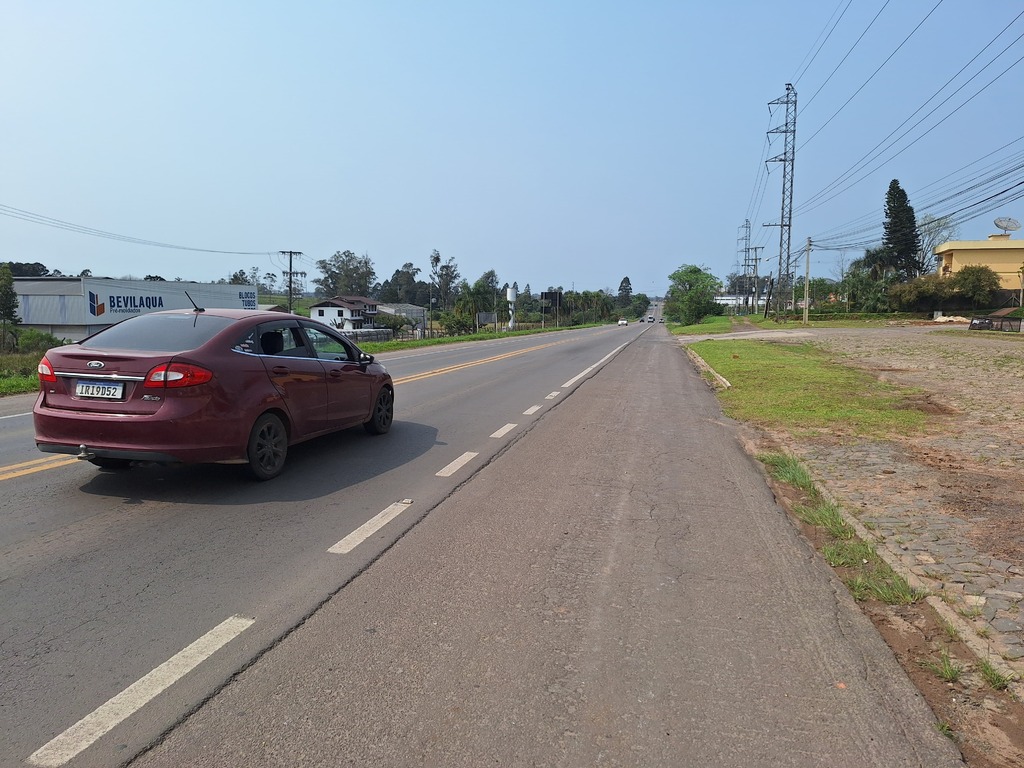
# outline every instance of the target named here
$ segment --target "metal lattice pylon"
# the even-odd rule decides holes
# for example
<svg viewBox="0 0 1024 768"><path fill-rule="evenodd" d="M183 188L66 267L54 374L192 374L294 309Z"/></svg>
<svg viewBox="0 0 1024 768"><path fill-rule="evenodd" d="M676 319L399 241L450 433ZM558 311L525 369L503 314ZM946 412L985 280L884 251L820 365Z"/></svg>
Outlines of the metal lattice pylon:
<svg viewBox="0 0 1024 768"><path fill-rule="evenodd" d="M784 138L784 148L782 153L765 161L782 163L783 171L781 217L778 225L780 229L780 241L778 283L775 296L776 316L780 313L781 298L784 292L790 295L791 299L794 285L793 279L792 256L790 249L795 149L797 94L793 85L786 83L786 96L769 102L769 106L785 105L785 121L783 125L769 130L767 134L782 134Z"/></svg>

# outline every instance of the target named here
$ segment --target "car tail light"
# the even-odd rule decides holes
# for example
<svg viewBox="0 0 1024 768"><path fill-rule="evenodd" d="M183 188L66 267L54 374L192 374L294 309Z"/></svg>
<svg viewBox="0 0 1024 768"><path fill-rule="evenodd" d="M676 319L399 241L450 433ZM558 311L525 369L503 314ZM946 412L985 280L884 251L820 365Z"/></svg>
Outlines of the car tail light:
<svg viewBox="0 0 1024 768"><path fill-rule="evenodd" d="M155 367L148 372L144 385L147 388L178 388L194 386L208 382L213 379L213 373L205 368L185 363L165 363Z"/></svg>
<svg viewBox="0 0 1024 768"><path fill-rule="evenodd" d="M57 379L52 366L45 356L40 361L37 367L38 374L40 382L55 383Z"/></svg>

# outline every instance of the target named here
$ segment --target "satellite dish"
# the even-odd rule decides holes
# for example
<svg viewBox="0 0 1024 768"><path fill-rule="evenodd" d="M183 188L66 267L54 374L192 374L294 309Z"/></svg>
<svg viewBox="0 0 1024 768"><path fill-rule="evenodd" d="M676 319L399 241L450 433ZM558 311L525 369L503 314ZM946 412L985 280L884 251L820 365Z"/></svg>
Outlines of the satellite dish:
<svg viewBox="0 0 1024 768"><path fill-rule="evenodd" d="M1018 230L1021 228L1021 224L1016 219L1008 217L1000 217L993 220L996 227L1006 232Z"/></svg>

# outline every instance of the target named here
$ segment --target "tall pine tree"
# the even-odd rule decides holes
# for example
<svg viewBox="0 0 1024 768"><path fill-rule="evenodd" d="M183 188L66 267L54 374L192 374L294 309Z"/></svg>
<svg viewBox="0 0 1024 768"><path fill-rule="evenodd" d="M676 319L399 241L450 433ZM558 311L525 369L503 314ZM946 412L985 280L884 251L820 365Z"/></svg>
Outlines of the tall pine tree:
<svg viewBox="0 0 1024 768"><path fill-rule="evenodd" d="M890 182L885 201L885 216L882 247L886 254L886 261L893 266L900 280L904 281L912 279L925 272L927 268L921 249L921 242L913 207L909 203L908 197L896 178Z"/></svg>

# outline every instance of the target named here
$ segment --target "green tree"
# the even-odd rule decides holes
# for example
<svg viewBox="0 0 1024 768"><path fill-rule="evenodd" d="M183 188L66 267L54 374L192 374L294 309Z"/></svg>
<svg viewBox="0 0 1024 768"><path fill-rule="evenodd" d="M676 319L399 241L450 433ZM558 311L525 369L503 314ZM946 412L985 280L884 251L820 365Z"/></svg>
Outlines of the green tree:
<svg viewBox="0 0 1024 768"><path fill-rule="evenodd" d="M436 249L431 252L430 260L432 284L437 293L439 308L443 311L453 306L458 293L457 287L461 276L453 258L449 257L446 261L442 262L440 253Z"/></svg>
<svg viewBox="0 0 1024 768"><path fill-rule="evenodd" d="M157 275L146 275L144 278L145 281L165 281L164 277Z"/></svg>
<svg viewBox="0 0 1024 768"><path fill-rule="evenodd" d="M819 277L809 279L809 296L812 307L820 306L827 303L834 302L837 294L837 285L835 281L829 278ZM802 300L802 292L803 288L801 280L801 284L798 288L798 295Z"/></svg>
<svg viewBox="0 0 1024 768"><path fill-rule="evenodd" d="M913 207L909 203L908 197L896 178L890 182L885 201L885 219L883 223L883 236L882 247L900 279L910 280L927 271L928 266L922 257L921 240Z"/></svg>
<svg viewBox="0 0 1024 768"><path fill-rule="evenodd" d="M639 318L646 315L651 304L651 300L647 294L641 293L633 295L631 304L628 313L635 318Z"/></svg>
<svg viewBox="0 0 1024 768"><path fill-rule="evenodd" d="M516 303L517 317L520 322L540 322L539 316L540 306L539 297L533 293L529 284L526 284L524 288L519 292ZM535 314L536 319L532 318Z"/></svg>
<svg viewBox="0 0 1024 768"><path fill-rule="evenodd" d="M230 275L227 281L228 284L237 285L245 285L249 284L249 280L248 276L244 270L238 270Z"/></svg>
<svg viewBox="0 0 1024 768"><path fill-rule="evenodd" d="M419 284L416 277L421 272L420 268L414 266L411 262L406 262L400 269L396 269L391 278L383 282L375 298L384 303L419 303L416 298L419 291Z"/></svg>
<svg viewBox="0 0 1024 768"><path fill-rule="evenodd" d="M896 273L896 263L892 253L883 247L866 249L863 257L852 262L849 268L853 271L863 271L866 277L875 281L881 281Z"/></svg>
<svg viewBox="0 0 1024 768"><path fill-rule="evenodd" d="M845 295L848 307L853 311L872 313L889 312L888 289L895 279L892 274L886 275L876 275L871 268L864 265L861 260L855 260L850 266L841 283L841 292Z"/></svg>
<svg viewBox="0 0 1024 768"><path fill-rule="evenodd" d="M12 275L16 277L37 277L48 276L51 274L50 270L40 263L31 263L9 262L9 267Z"/></svg>
<svg viewBox="0 0 1024 768"><path fill-rule="evenodd" d="M633 290L630 279L627 275L621 280L618 290L616 301L616 306L623 308L629 307L632 303Z"/></svg>
<svg viewBox="0 0 1024 768"><path fill-rule="evenodd" d="M698 324L704 317L721 313L723 308L715 300L715 296L722 290L722 283L705 268L694 265L683 265L669 276L671 283L665 302L665 312L672 319L686 325Z"/></svg>
<svg viewBox="0 0 1024 768"><path fill-rule="evenodd" d="M15 346L14 327L19 321L17 313L18 303L18 297L15 291L11 267L9 263L0 263L0 351L12 351Z"/></svg>
<svg viewBox="0 0 1024 768"><path fill-rule="evenodd" d="M319 260L315 263L323 275L313 280L318 295L325 297L344 296L368 296L376 276L373 264L368 255L358 256L352 251L337 251L330 259Z"/></svg>
<svg viewBox="0 0 1024 768"><path fill-rule="evenodd" d="M972 265L964 267L954 274L950 280L954 289L960 294L970 299L974 308L986 306L992 301L992 297L1001 287L1000 277L989 267L982 265Z"/></svg>

